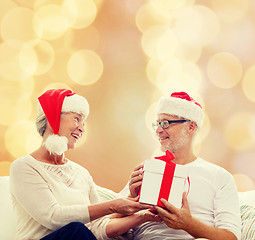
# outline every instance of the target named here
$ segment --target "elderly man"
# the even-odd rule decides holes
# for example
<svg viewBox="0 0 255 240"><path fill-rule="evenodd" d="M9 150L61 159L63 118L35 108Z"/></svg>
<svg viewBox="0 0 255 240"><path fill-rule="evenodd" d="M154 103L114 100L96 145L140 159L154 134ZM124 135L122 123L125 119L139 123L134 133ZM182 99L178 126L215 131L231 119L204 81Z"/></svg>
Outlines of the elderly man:
<svg viewBox="0 0 255 240"><path fill-rule="evenodd" d="M163 198L161 201L166 208L156 207L156 209L163 220L162 223L147 222L133 229L132 235L134 240L146 240L150 239L159 240L165 239L186 240L190 240L198 238L206 238L212 240L236 240L241 238L241 225L238 196L236 186L232 175L224 169L220 167L208 162L201 158L196 156L193 150L194 137L200 128L203 122L204 114L201 105L199 104L185 92L176 92L168 96L163 97L159 100L157 111L157 120L153 125L160 143L162 151L170 150L175 156L174 162L188 167L190 186L189 194L184 193L182 201L183 203L181 209L177 208ZM143 176L142 163L134 171L131 176L129 183L126 187L132 197L137 196L140 188Z"/></svg>

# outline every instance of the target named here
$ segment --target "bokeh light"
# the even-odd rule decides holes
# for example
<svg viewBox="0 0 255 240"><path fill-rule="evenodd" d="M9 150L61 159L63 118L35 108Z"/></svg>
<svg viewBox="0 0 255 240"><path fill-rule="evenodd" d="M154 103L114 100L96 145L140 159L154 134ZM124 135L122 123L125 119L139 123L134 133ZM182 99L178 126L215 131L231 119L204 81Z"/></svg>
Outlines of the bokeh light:
<svg viewBox="0 0 255 240"><path fill-rule="evenodd" d="M35 138L36 134L35 135L36 131L35 122L30 120L21 120L23 121L18 121L10 126L7 130L5 136L5 145L10 154L16 158L29 153L39 147L41 142L41 139L38 133L38 138ZM30 137L31 133L34 136Z"/></svg>
<svg viewBox="0 0 255 240"><path fill-rule="evenodd" d="M243 68L241 63L239 59L232 54L230 53L222 52L214 55L213 55L209 61L207 69L208 76L212 83L221 88L231 88L238 84L238 83L241 79L243 71Z"/></svg>
<svg viewBox="0 0 255 240"><path fill-rule="evenodd" d="M61 6L60 6L56 4L49 4L39 8L35 13L35 16L33 20L34 28L38 35L40 37L47 40L52 40L56 39L60 37L66 32L68 28L68 24L66 19L65 18L62 14Z"/></svg>
<svg viewBox="0 0 255 240"><path fill-rule="evenodd" d="M243 17L244 17L246 11L248 7L248 0L212 0L211 3L212 8L217 14L222 21L228 22L232 22L237 21Z"/></svg>
<svg viewBox="0 0 255 240"><path fill-rule="evenodd" d="M184 43L188 45L195 46L205 46L213 42L213 41L219 32L220 28L219 20L216 15L213 11L206 7L197 5L198 6L192 6L182 9L176 19L175 30L180 40Z"/></svg>
<svg viewBox="0 0 255 240"><path fill-rule="evenodd" d="M226 140L229 146L234 149L238 151L245 151L250 149L254 146L255 142L250 131L250 130L249 126L253 116L251 113L247 112L240 112L236 114L232 116L231 116L225 124L225 128L224 131Z"/></svg>
<svg viewBox="0 0 255 240"><path fill-rule="evenodd" d="M139 30L144 33L145 31L154 26L159 25L166 25L170 26L172 22L172 19L170 14L166 15L163 15L158 12L151 4L150 2L141 7L138 11L136 15L136 24Z"/></svg>
<svg viewBox="0 0 255 240"><path fill-rule="evenodd" d="M10 168L10 166L12 162L8 161L0 161L0 176L9 176Z"/></svg>
<svg viewBox="0 0 255 240"><path fill-rule="evenodd" d="M63 1L62 10L62 14L65 18L67 20L68 24L70 27L80 29L88 26L93 22L96 17L97 12L97 8L96 5L93 0L65 0Z"/></svg>
<svg viewBox="0 0 255 240"><path fill-rule="evenodd" d="M246 97L252 101L255 102L255 70L255 65L253 65L246 71L242 84L243 90Z"/></svg>
<svg viewBox="0 0 255 240"><path fill-rule="evenodd" d="M103 63L101 59L95 52L88 50L82 50L75 52L70 58L68 62L68 73L71 79L75 82L82 85L89 85L94 83L99 80L103 72Z"/></svg>
<svg viewBox="0 0 255 240"><path fill-rule="evenodd" d="M41 40L40 41L36 40L32 40L32 41L27 42L22 48L19 55L20 63L21 66L24 71L31 75L40 75L48 71L52 66L54 62L55 56L55 55L54 51L52 47L48 42Z"/></svg>
<svg viewBox="0 0 255 240"><path fill-rule="evenodd" d="M233 176L237 186L238 191L242 192L247 191L253 190L255 187L254 183L251 178L250 179L247 175L243 174L240 174L240 173L238 174L234 174Z"/></svg>
<svg viewBox="0 0 255 240"><path fill-rule="evenodd" d="M19 57L20 51L23 45L21 42L17 41L7 41L9 42L4 42L0 44L0 74L3 78L14 81L22 81L31 77L29 74L24 71L20 65Z"/></svg>
<svg viewBox="0 0 255 240"><path fill-rule="evenodd" d="M1 34L2 38L6 41L12 41L12 40L24 42L37 38L37 34L34 30L33 26L34 12L26 8L19 7L11 9L8 13L4 14L1 24Z"/></svg>
<svg viewBox="0 0 255 240"><path fill-rule="evenodd" d="M32 107L30 98L29 97L26 92L16 86L2 85L0 89L0 108L3 113L9 113L7 114L2 114L0 120L0 124L8 126L16 123L16 121L29 118L32 111Z"/></svg>

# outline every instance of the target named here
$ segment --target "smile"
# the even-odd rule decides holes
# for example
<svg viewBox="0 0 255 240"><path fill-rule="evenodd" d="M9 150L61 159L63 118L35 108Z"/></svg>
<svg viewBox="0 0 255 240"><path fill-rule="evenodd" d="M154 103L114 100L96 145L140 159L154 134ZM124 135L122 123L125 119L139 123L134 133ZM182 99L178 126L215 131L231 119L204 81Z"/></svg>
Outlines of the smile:
<svg viewBox="0 0 255 240"><path fill-rule="evenodd" d="M72 133L71 136L75 138L77 140L79 140L80 136L79 134Z"/></svg>

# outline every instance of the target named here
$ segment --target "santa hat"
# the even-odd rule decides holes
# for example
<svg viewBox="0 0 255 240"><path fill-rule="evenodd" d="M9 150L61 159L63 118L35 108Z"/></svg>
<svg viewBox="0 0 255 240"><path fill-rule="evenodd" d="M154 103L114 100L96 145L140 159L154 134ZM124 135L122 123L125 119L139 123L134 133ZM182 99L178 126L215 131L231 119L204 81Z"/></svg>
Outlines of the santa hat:
<svg viewBox="0 0 255 240"><path fill-rule="evenodd" d="M195 121L198 127L199 128L200 128L203 122L204 116L203 109L202 111L202 106L198 103L191 97L185 92L175 92L168 96L164 96L160 98L157 109L157 114L163 113L166 114L173 115L194 121Z"/></svg>
<svg viewBox="0 0 255 240"><path fill-rule="evenodd" d="M74 112L79 114L83 114L86 118L89 113L89 106L87 100L83 97L75 93L70 90L64 89L52 89L48 90L44 93L38 98L39 102L38 107L38 115L44 114L46 117L53 131L52 135L48 136L44 143L44 145L49 152L54 154L61 155L66 151L68 147L67 148L68 141L66 137L58 135L60 123L60 117L62 112Z"/></svg>

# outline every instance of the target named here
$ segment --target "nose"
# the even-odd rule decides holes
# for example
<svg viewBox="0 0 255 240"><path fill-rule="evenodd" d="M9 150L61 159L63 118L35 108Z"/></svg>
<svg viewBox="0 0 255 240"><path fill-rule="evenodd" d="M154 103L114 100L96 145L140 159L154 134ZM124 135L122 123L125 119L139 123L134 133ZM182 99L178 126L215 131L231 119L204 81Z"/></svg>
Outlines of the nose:
<svg viewBox="0 0 255 240"><path fill-rule="evenodd" d="M78 126L78 130L82 133L84 132L84 123L81 122Z"/></svg>
<svg viewBox="0 0 255 240"><path fill-rule="evenodd" d="M159 124L156 130L156 134L160 134L159 133L164 131L164 130L160 124Z"/></svg>

